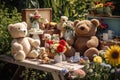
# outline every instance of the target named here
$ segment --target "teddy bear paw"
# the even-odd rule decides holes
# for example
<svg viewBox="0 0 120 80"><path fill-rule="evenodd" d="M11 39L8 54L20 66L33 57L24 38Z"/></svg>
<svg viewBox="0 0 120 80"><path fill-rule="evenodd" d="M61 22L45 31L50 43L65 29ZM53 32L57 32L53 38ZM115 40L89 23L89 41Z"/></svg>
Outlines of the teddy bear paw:
<svg viewBox="0 0 120 80"><path fill-rule="evenodd" d="M27 56L27 57L34 58L38 57L39 54L38 53L36 50L32 50Z"/></svg>
<svg viewBox="0 0 120 80"><path fill-rule="evenodd" d="M38 47L40 45L40 41L38 40L34 40L33 44L32 42L33 47Z"/></svg>
<svg viewBox="0 0 120 80"><path fill-rule="evenodd" d="M22 51L20 51L13 55L15 60L20 60L20 61L24 60L26 56L24 52L25 51L20 50Z"/></svg>
<svg viewBox="0 0 120 80"><path fill-rule="evenodd" d="M93 48L89 48L89 49L85 51L84 56L86 56L91 60L93 60L94 55L93 57L94 54L99 55L99 52L97 48L91 47Z"/></svg>

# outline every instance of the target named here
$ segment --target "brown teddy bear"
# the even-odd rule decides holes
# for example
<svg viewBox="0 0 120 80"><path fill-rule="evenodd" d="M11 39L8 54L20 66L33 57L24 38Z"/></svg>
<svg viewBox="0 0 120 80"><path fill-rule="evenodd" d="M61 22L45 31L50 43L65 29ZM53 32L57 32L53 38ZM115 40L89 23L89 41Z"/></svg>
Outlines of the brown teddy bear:
<svg viewBox="0 0 120 80"><path fill-rule="evenodd" d="M35 58L39 56L39 52L38 47L39 49L40 41L39 40L35 40L29 37L25 37L27 36L27 26L26 22L18 22L20 23L10 24L8 25L8 29L13 39L11 45L11 50L12 56L13 56L15 60L24 60L26 57Z"/></svg>
<svg viewBox="0 0 120 80"><path fill-rule="evenodd" d="M94 54L98 54L98 49L95 47L98 47L99 43L99 41L97 37L95 36L97 29L97 28L99 25L100 24L98 20L97 19L94 19L90 20L83 20L81 21L77 20L74 22L75 32L75 41L74 46L76 50L77 51L81 52L81 54L86 56L90 59L92 59Z"/></svg>
<svg viewBox="0 0 120 80"><path fill-rule="evenodd" d="M99 41L97 37L95 36L97 29L97 28L99 25L100 24L98 20L97 19L94 19L90 20L85 20L79 21L81 20L75 20L74 23L75 32L74 43L70 43L73 44L73 48L74 47L76 51L82 53L80 54L88 57L88 58L92 60L94 54L98 54L98 49L95 47L98 47L99 43ZM70 53L70 52L69 50L69 54L72 54L74 53Z"/></svg>

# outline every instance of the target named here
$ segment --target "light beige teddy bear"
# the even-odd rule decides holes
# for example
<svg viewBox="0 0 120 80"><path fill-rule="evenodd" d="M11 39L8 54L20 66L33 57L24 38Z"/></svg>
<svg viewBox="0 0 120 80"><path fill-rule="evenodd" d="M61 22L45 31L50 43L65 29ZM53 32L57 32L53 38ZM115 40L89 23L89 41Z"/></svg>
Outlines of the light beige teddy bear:
<svg viewBox="0 0 120 80"><path fill-rule="evenodd" d="M39 40L35 40L29 37L25 37L27 36L27 26L26 22L18 22L20 23L10 24L8 26L8 30L10 33L13 39L11 43L11 50L12 56L13 56L15 60L23 60L27 57L31 58L35 58L39 56L39 51L37 51L37 48L39 48L40 42Z"/></svg>
<svg viewBox="0 0 120 80"><path fill-rule="evenodd" d="M60 38L63 38L65 32L65 28L64 28L66 25L67 20L68 22L68 17L64 16L61 16L60 21L61 22L57 23L57 29L60 30Z"/></svg>

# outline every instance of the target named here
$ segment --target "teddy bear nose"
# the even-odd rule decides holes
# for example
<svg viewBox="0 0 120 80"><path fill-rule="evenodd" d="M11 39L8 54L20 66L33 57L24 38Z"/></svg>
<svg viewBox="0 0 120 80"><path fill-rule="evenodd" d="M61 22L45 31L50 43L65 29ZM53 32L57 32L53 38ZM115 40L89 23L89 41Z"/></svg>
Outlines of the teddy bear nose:
<svg viewBox="0 0 120 80"><path fill-rule="evenodd" d="M26 30L23 31L26 32Z"/></svg>
<svg viewBox="0 0 120 80"><path fill-rule="evenodd" d="M80 27L80 30L84 30L85 28L84 27Z"/></svg>
<svg viewBox="0 0 120 80"><path fill-rule="evenodd" d="M64 18L63 21L65 21Z"/></svg>

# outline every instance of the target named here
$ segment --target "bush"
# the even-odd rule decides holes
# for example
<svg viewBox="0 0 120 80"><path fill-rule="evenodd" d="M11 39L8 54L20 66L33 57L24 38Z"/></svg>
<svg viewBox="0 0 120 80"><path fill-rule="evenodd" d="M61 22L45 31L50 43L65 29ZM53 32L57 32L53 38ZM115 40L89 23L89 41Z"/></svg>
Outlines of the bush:
<svg viewBox="0 0 120 80"><path fill-rule="evenodd" d="M10 9L6 8L4 4L0 6L1 7L0 10L0 54L6 54L10 51L11 41L11 37L7 29L8 25L12 23L15 23L21 21L21 14L19 13L18 12L16 8L12 9L14 10L8 10Z"/></svg>
<svg viewBox="0 0 120 80"><path fill-rule="evenodd" d="M70 21L71 20L79 19L80 20L85 19L85 16L88 11L87 10L87 3L86 5L87 1L88 0L43 0L44 5L42 6L45 7L52 8L52 14L53 12L52 17L53 15L53 21L59 21L61 15L62 17L63 15L68 17Z"/></svg>

